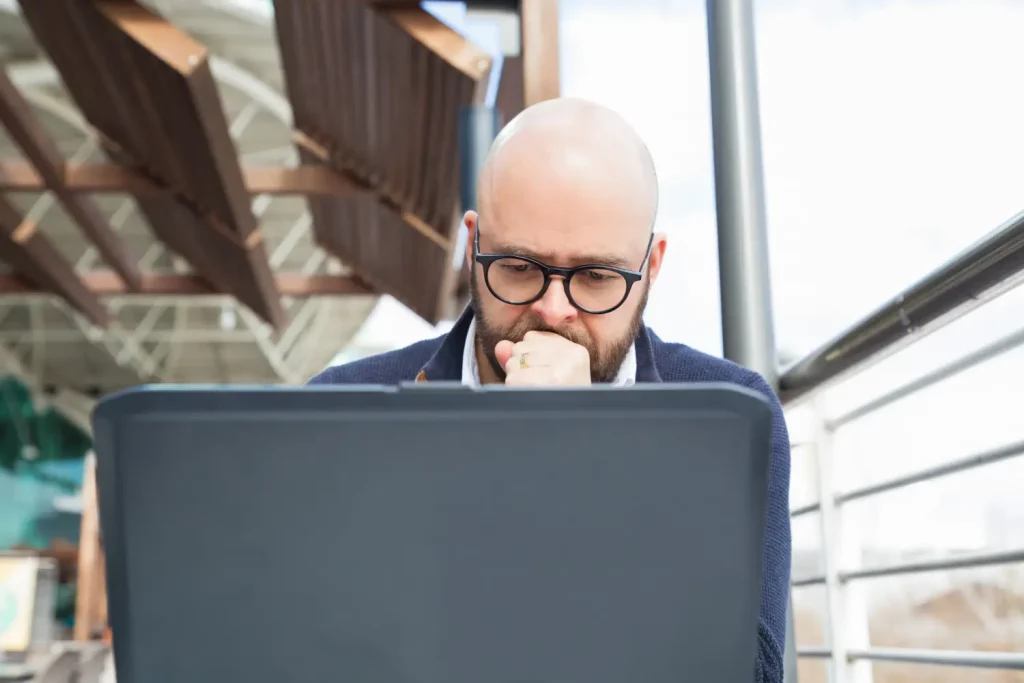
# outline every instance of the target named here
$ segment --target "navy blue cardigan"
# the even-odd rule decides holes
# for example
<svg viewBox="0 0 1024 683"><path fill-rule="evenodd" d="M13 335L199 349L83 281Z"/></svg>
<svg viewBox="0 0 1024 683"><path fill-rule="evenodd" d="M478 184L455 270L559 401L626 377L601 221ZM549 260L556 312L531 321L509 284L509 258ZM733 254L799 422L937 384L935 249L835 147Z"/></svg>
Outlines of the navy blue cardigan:
<svg viewBox="0 0 1024 683"><path fill-rule="evenodd" d="M776 395L760 375L733 363L699 352L684 345L661 341L649 328L643 328L636 345L638 382L727 382L754 389L769 397L773 406L772 445L759 628L759 645L755 677L756 683L781 683L783 679L783 654L791 561L791 536L789 512L790 444L782 410ZM312 379L311 384L393 384L415 380L434 380L457 381L461 379L464 346L471 316L467 309L447 335L414 344L405 348L327 369Z"/></svg>

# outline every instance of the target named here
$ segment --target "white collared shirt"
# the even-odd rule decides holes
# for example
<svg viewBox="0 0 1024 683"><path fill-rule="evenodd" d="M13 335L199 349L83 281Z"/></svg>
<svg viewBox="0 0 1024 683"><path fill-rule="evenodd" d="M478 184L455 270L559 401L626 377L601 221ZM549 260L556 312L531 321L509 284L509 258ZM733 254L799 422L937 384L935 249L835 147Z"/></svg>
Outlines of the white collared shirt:
<svg viewBox="0 0 1024 683"><path fill-rule="evenodd" d="M461 378L462 384L472 387L479 387L481 384L475 346L475 319L471 319L465 340ZM624 387L633 385L636 381L637 363L635 343L630 348L620 367L616 377L611 385Z"/></svg>

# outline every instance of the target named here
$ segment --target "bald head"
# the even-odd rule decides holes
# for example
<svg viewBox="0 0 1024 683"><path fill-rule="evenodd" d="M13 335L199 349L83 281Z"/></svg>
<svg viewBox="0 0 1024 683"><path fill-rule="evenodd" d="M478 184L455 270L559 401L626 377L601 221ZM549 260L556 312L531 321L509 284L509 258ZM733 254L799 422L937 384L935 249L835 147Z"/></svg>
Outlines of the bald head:
<svg viewBox="0 0 1024 683"><path fill-rule="evenodd" d="M521 341L529 331L551 331L585 348L590 358L592 381L607 382L616 377L641 328L649 288L658 276L667 240L652 233L657 207L657 179L650 153L635 131L617 113L593 103L576 99L555 99L527 108L502 130L492 147L480 175L478 193L479 212L467 211L463 219L473 238L466 244L466 259L474 264L470 285L478 346L478 366L502 369L494 352L500 342Z"/></svg>
<svg viewBox="0 0 1024 683"><path fill-rule="evenodd" d="M501 223L525 221L570 224L582 229L596 222L612 219L625 231L649 232L653 226L658 200L657 176L649 150L633 128L619 115L608 108L581 99L561 98L546 101L527 108L503 129L492 146L479 179L478 200L483 220Z"/></svg>

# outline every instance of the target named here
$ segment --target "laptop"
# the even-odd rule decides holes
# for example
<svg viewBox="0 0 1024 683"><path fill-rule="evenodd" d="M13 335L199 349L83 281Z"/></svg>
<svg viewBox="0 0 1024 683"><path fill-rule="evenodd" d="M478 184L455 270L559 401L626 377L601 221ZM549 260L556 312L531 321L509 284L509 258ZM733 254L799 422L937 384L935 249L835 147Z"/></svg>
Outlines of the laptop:
<svg viewBox="0 0 1024 683"><path fill-rule="evenodd" d="M648 385L545 390L429 384L394 387L211 388L160 387L135 389L103 399L94 414L101 521L108 567L109 610L119 683L193 683L197 681L395 683L730 683L752 679L755 666L771 416L769 403L756 392L729 385Z"/></svg>

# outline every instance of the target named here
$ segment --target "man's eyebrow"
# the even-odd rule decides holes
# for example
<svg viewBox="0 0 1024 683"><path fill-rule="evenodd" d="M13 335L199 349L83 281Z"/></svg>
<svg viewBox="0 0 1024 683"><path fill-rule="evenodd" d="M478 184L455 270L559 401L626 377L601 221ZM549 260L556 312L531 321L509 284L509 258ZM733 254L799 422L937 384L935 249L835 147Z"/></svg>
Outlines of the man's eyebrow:
<svg viewBox="0 0 1024 683"><path fill-rule="evenodd" d="M515 256L520 256L530 258L544 262L544 256L537 253L517 246L498 243L493 243L491 249L487 252L494 254L503 254Z"/></svg>
<svg viewBox="0 0 1024 683"><path fill-rule="evenodd" d="M572 257L569 261L569 266L589 265L608 266L618 268L629 269L637 266L621 255L592 253ZM512 255L530 258L552 266L549 255L539 254L530 250L512 245L494 244L491 253Z"/></svg>
<svg viewBox="0 0 1024 683"><path fill-rule="evenodd" d="M573 260L579 265L586 265L590 264L607 266L626 269L633 267L629 260L619 255L605 254L592 254L578 257Z"/></svg>

